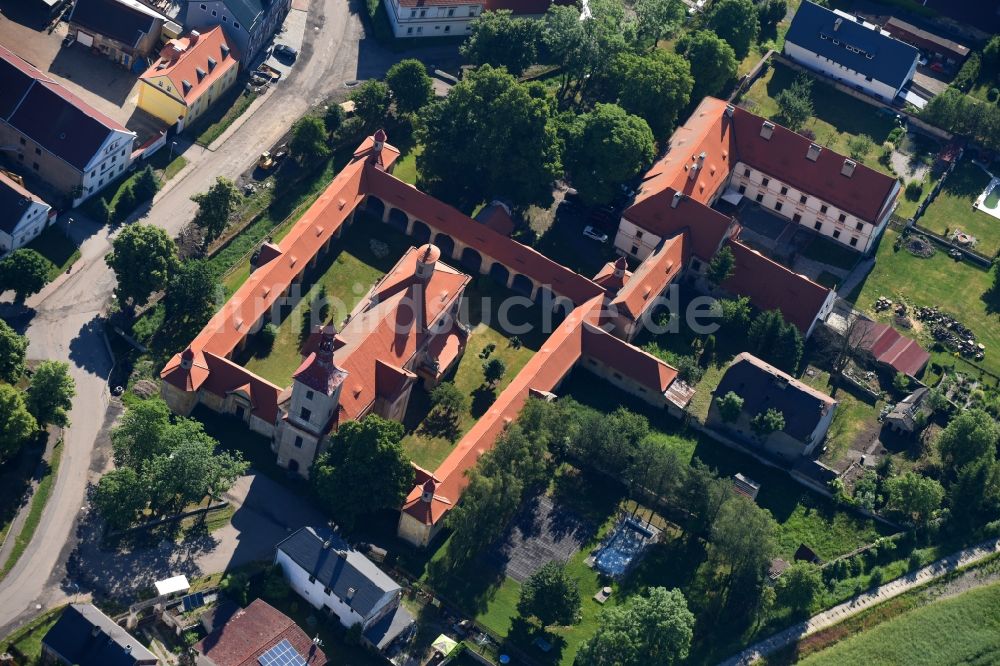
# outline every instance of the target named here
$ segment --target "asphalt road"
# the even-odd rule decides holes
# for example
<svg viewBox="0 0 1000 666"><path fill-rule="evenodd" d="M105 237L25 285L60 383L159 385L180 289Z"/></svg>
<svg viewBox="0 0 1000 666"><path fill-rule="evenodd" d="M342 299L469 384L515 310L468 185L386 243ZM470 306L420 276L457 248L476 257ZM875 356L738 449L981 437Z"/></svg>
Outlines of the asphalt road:
<svg viewBox="0 0 1000 666"><path fill-rule="evenodd" d="M109 232L74 213L76 221L64 229L81 244L82 256L69 275L64 275L26 302L27 312L3 305L2 314L7 318L28 320L29 358L69 360L77 388L59 474L39 528L17 565L0 584L0 637L43 609L63 602L77 590L65 578L65 561L77 542L75 524L85 510L87 485L107 467L107 428L110 421L106 380L112 364L97 319L112 295L116 279L102 259L110 249ZM190 195L206 190L218 175L234 179L249 168L257 156L277 141L302 114L351 81L379 76L399 57L380 49L372 38L365 37L358 6L342 0L312 0L302 49L294 71L216 151L204 151L157 196L144 221L158 225L174 236L190 221L196 211Z"/></svg>

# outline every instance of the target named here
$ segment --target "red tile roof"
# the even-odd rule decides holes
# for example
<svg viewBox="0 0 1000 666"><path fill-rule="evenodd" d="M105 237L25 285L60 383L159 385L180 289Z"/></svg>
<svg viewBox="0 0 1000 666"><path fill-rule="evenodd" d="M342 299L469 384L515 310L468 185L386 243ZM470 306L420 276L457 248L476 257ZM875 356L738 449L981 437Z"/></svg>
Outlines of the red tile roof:
<svg viewBox="0 0 1000 666"><path fill-rule="evenodd" d="M765 310L780 310L785 320L797 326L804 335L809 331L821 310L833 293L829 288L822 286L766 257L736 240L731 239L726 242L734 254L735 264L733 275L721 285L726 290L749 298L758 309Z"/></svg>
<svg viewBox="0 0 1000 666"><path fill-rule="evenodd" d="M930 354L926 351L913 339L901 334L892 327L883 323L860 320L857 326L860 346L872 354L877 362L890 366L897 372L901 372L915 378L924 368L930 359Z"/></svg>
<svg viewBox="0 0 1000 666"><path fill-rule="evenodd" d="M665 393L677 377L678 372L663 361L611 334L589 322L583 324L583 354L594 358L611 367L645 387L659 394Z"/></svg>
<svg viewBox="0 0 1000 666"><path fill-rule="evenodd" d="M332 396L343 382L347 375L345 371L337 367L333 359L335 346L334 340L337 334L334 326L326 326L319 331L316 349L308 354L293 375L293 379L316 391L328 396Z"/></svg>
<svg viewBox="0 0 1000 666"><path fill-rule="evenodd" d="M246 608L239 611L225 624L194 645L197 652L210 660L216 666L258 666L258 657L283 640L287 640L309 666L324 666L327 662L326 654L290 618L260 599L256 599Z"/></svg>
<svg viewBox="0 0 1000 666"><path fill-rule="evenodd" d="M683 268L688 235L683 234L663 240L657 249L644 260L612 301L613 305L618 308L633 321L637 321L647 310L655 304L656 300Z"/></svg>
<svg viewBox="0 0 1000 666"><path fill-rule="evenodd" d="M155 87L154 79L164 76L168 78L178 94L182 96L186 105L190 107L219 79L238 66L240 56L231 50L231 46L227 41L221 24L198 36L192 33L186 37L170 40L161 52L160 57L138 78Z"/></svg>
<svg viewBox="0 0 1000 666"><path fill-rule="evenodd" d="M613 262L607 262L592 280L605 289L609 296L615 296L622 287L628 282L632 275L627 269L627 261L623 255Z"/></svg>

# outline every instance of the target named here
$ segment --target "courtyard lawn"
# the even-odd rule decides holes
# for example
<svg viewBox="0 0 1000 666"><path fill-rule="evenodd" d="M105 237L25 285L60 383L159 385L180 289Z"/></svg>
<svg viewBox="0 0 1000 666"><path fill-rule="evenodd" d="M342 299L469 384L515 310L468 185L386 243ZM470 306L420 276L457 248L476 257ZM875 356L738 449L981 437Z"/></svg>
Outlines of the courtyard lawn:
<svg viewBox="0 0 1000 666"><path fill-rule="evenodd" d="M1000 583L977 589L918 608L843 641L802 661L810 666L820 666L852 663L933 665L937 666L997 663L1000 659Z"/></svg>
<svg viewBox="0 0 1000 666"><path fill-rule="evenodd" d="M46 279L50 282L72 266L81 255L79 249L67 235L60 229L51 225L25 247L38 252L51 263Z"/></svg>
<svg viewBox="0 0 1000 666"><path fill-rule="evenodd" d="M813 76L812 97L815 116L806 121L803 130L811 130L815 135L815 142L845 155L850 155L849 140L863 134L872 139L872 145L861 159L864 164L874 169L885 172L885 168L878 161L882 145L896 125L892 116L879 112L877 108L837 90ZM799 73L780 63L774 63L770 71L756 82L744 96L741 102L752 102L747 107L755 113L772 119L780 113L774 97L794 82Z"/></svg>
<svg viewBox="0 0 1000 666"><path fill-rule="evenodd" d="M280 386L289 386L293 372L301 364L300 337L302 321L313 295L317 294L321 286L325 286L331 305L330 321L339 324L368 291L372 285L392 267L408 246L406 239L381 223L359 216L356 222L345 230L342 237L331 245L331 254L320 262L313 271L314 278L309 279L309 290L284 318L278 326L278 333L270 353L255 354L253 341L247 346L252 355L245 363L247 369ZM388 255L382 258L375 256L369 242L373 237L391 246Z"/></svg>
<svg viewBox="0 0 1000 666"><path fill-rule="evenodd" d="M423 147L422 145L415 146L405 154L394 164L392 172L399 179L410 184L416 185L418 174L416 163L417 156L422 153Z"/></svg>
<svg viewBox="0 0 1000 666"><path fill-rule="evenodd" d="M1000 248L1000 220L986 213L973 208L973 204L983 191L990 181L990 176L968 159L964 159L944 182L941 190L935 199L926 209L922 217L917 220L917 225L943 236L947 233L959 229L977 238L976 251L990 257L994 256Z"/></svg>
<svg viewBox="0 0 1000 666"><path fill-rule="evenodd" d="M871 404L854 395L846 389L836 388L830 383L830 373L815 369L812 377L805 374L800 378L806 384L835 398L839 403L825 443L827 450L819 459L826 464L832 465L840 461L855 442L867 430L878 427L878 417L884 402L880 401Z"/></svg>
<svg viewBox="0 0 1000 666"><path fill-rule="evenodd" d="M891 322L891 312L874 313L873 302L881 296L906 303L911 309L920 306L938 306L954 315L965 325L972 329L978 340L986 346L986 357L980 364L983 368L995 374L1000 374L1000 307L995 296L986 294L992 283L992 273L966 262L956 262L940 249L930 258L917 258L904 249L895 252L893 246L898 233L888 228L878 250L875 266L859 289L848 297L858 309L881 321ZM956 364L959 370L972 368L947 352L932 352L932 361L948 365ZM927 349L931 348L930 336L916 328L904 333L918 338Z"/></svg>
<svg viewBox="0 0 1000 666"><path fill-rule="evenodd" d="M860 253L835 241L823 237L819 235L815 235L801 253L803 257L839 268L845 270L851 270L861 257Z"/></svg>
<svg viewBox="0 0 1000 666"><path fill-rule="evenodd" d="M225 93L211 108L195 121L193 130L188 133L195 137L195 143L201 146L207 147L225 132L228 128L253 102L259 94L243 90L243 79L238 79L231 89Z"/></svg>

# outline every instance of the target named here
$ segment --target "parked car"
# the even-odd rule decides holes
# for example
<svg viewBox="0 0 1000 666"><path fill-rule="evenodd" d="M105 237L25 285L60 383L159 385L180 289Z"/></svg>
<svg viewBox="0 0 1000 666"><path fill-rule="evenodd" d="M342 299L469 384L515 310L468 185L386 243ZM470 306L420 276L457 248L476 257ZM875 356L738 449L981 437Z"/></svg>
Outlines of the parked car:
<svg viewBox="0 0 1000 666"><path fill-rule="evenodd" d="M584 228L583 233L584 236L600 243L606 243L608 240L608 235L597 230L593 227L588 225Z"/></svg>
<svg viewBox="0 0 1000 666"><path fill-rule="evenodd" d="M274 45L273 53L276 57L286 59L293 61L297 60L298 50L288 45L282 44Z"/></svg>

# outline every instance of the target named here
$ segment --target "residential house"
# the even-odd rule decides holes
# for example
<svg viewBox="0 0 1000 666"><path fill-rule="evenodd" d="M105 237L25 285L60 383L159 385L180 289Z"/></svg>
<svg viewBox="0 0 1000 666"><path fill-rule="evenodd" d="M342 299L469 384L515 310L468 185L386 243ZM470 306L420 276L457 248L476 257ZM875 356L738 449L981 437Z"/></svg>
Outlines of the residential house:
<svg viewBox="0 0 1000 666"><path fill-rule="evenodd" d="M325 666L327 658L323 650L290 618L261 599L256 599L246 607L236 612L223 624L193 646L195 653L194 666L256 666L278 664L296 664L310 666Z"/></svg>
<svg viewBox="0 0 1000 666"><path fill-rule="evenodd" d="M939 35L935 34L895 17L890 17L883 26L884 30L896 39L907 43L944 61L953 66L961 64L970 53L969 47Z"/></svg>
<svg viewBox="0 0 1000 666"><path fill-rule="evenodd" d="M132 151L136 134L89 105L5 47L0 47L0 144L8 148L9 161L20 171L38 178L63 195L75 206L97 193L131 167L133 158Z"/></svg>
<svg viewBox="0 0 1000 666"><path fill-rule="evenodd" d="M851 333L854 338L851 345L857 347L861 352L869 356L872 361L894 374L899 373L915 378L922 373L930 359L930 354L914 339L903 335L890 325L865 319L859 319Z"/></svg>
<svg viewBox="0 0 1000 666"><path fill-rule="evenodd" d="M363 639L376 649L385 649L413 625L415 619L400 603L403 589L364 555L353 549L336 534L326 531L321 534L311 527L300 528L276 546L275 564L281 567L286 579L293 590L315 608L336 617L345 628L360 624Z"/></svg>
<svg viewBox="0 0 1000 666"><path fill-rule="evenodd" d="M128 69L138 72L146 68L149 59L159 47L163 25L169 21L167 17L138 0L76 0L69 17L68 35L83 46L88 47Z"/></svg>
<svg viewBox="0 0 1000 666"><path fill-rule="evenodd" d="M884 422L893 432L910 435L918 431L921 426L921 422L930 416L931 411L927 403L930 390L926 387L920 387L911 393L902 400L894 405L892 409L885 417Z"/></svg>
<svg viewBox="0 0 1000 666"><path fill-rule="evenodd" d="M239 55L241 66L247 68L254 64L272 37L282 24L291 6L291 0L188 0L182 9L183 23L188 30L193 29L203 33L216 26L221 26L225 32L229 43Z"/></svg>
<svg viewBox="0 0 1000 666"><path fill-rule="evenodd" d="M59 618L42 639L42 656L46 663L64 664L68 666L154 666L160 663L158 658L127 632L92 604L70 604L62 612Z"/></svg>
<svg viewBox="0 0 1000 666"><path fill-rule="evenodd" d="M193 29L186 37L170 40L161 51L160 56L139 78L140 84L138 107L171 125L177 122L179 130L189 126L229 89L234 85L239 68L239 55L233 52L221 27L216 26L203 35Z"/></svg>
<svg viewBox="0 0 1000 666"><path fill-rule="evenodd" d="M919 51L912 46L896 39L876 25L866 22L860 17L838 10L831 10L809 1L804 0L795 14L786 34L783 50L784 55L802 66L889 103L895 102L912 79L918 63Z"/></svg>
<svg viewBox="0 0 1000 666"><path fill-rule="evenodd" d="M452 36L464 36L471 30L470 22L486 11L510 10L517 16L538 17L544 15L552 0L473 0L469 2L461 2L457 0L383 0L383 5L395 36L399 38L414 38Z"/></svg>
<svg viewBox="0 0 1000 666"><path fill-rule="evenodd" d="M45 201L25 188L21 177L0 171L0 256L24 246L40 234L44 229L55 221L56 213Z"/></svg>
<svg viewBox="0 0 1000 666"><path fill-rule="evenodd" d="M838 402L831 397L810 387L749 353L741 353L731 362L714 393L707 420L708 425L737 435L743 440L757 444L767 451L788 460L794 460L811 454L824 439L832 421ZM769 409L779 410L784 418L784 428L759 437L751 428L751 419ZM718 405L719 399L732 391L744 400L742 410L735 422L727 422L722 419Z"/></svg>

